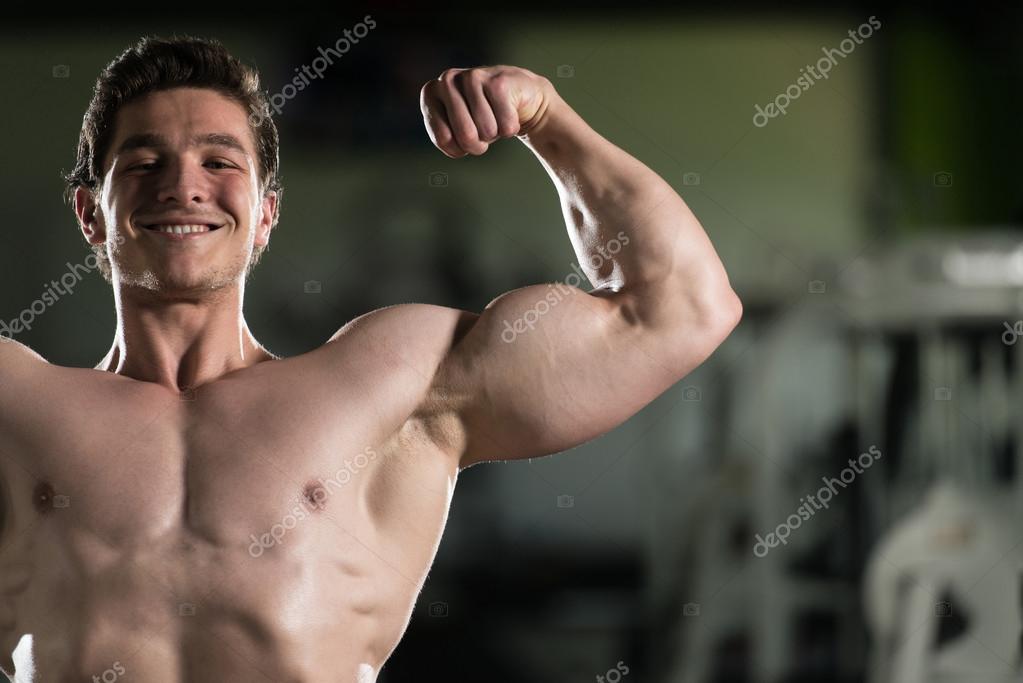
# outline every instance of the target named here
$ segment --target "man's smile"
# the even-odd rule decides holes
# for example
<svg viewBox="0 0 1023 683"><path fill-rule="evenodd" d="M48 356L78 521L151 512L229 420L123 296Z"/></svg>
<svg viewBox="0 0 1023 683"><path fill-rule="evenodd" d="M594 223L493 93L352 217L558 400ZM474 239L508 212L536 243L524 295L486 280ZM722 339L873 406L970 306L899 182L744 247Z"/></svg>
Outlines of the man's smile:
<svg viewBox="0 0 1023 683"><path fill-rule="evenodd" d="M196 239L215 231L225 224L218 222L212 222L199 218L180 218L164 217L142 222L137 222L136 225L149 232L171 239Z"/></svg>

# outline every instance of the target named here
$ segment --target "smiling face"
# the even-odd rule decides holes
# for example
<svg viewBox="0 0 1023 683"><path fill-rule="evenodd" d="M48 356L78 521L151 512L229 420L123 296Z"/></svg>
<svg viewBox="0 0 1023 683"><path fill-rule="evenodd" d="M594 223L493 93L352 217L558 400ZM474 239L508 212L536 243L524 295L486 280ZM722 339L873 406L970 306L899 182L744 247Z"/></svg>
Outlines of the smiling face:
<svg viewBox="0 0 1023 683"><path fill-rule="evenodd" d="M102 165L104 174L95 198L87 188L79 187L74 198L82 230L90 244L107 244L115 283L169 293L212 291L243 282L254 249L267 245L277 199L273 192L263 196L258 160L245 109L238 103L211 89L177 88L150 93L122 107L116 117L113 136Z"/></svg>

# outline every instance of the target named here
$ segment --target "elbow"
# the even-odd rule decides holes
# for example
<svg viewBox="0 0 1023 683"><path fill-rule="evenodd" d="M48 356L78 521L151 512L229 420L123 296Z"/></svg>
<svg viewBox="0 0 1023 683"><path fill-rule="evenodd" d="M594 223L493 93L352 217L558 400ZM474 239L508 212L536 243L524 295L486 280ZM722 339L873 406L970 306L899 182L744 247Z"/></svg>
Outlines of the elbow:
<svg viewBox="0 0 1023 683"><path fill-rule="evenodd" d="M710 355L726 340L741 321L743 310L741 300L729 287L724 292L704 300L697 305L687 324L680 327L677 333L691 340L704 358Z"/></svg>
<svg viewBox="0 0 1023 683"><path fill-rule="evenodd" d="M743 313L742 302L726 280L722 284L705 288L698 292L693 293L686 308L689 311L683 326L689 328L690 334L694 327L703 331L708 338L712 338L720 344L735 329L741 320Z"/></svg>
<svg viewBox="0 0 1023 683"><path fill-rule="evenodd" d="M743 312L742 302L730 287L726 287L724 292L709 300L705 299L688 318L686 324L677 327L675 334L678 341L675 346L681 353L680 363L685 375L713 354L716 349L729 337L741 320Z"/></svg>
<svg viewBox="0 0 1023 683"><path fill-rule="evenodd" d="M718 263L717 267L710 266L697 278L691 278L689 283L680 283L673 286L677 293L685 292L686 305L679 310L683 325L692 333L694 326L703 332L707 339L721 344L738 325L743 315L743 306L739 297L733 289L723 268Z"/></svg>
<svg viewBox="0 0 1023 683"><path fill-rule="evenodd" d="M724 326L724 331L726 336L732 332L738 325L742 318L743 312L742 302L736 293L729 287L723 301L720 305L720 311L719 315Z"/></svg>
<svg viewBox="0 0 1023 683"><path fill-rule="evenodd" d="M660 340L660 348L673 349L680 353L680 361L687 371L707 357L724 342L740 322L743 314L743 306L739 297L727 283L712 290L704 289L698 292L686 292L682 287L665 288L639 296L617 295L621 302L621 316L643 334Z"/></svg>

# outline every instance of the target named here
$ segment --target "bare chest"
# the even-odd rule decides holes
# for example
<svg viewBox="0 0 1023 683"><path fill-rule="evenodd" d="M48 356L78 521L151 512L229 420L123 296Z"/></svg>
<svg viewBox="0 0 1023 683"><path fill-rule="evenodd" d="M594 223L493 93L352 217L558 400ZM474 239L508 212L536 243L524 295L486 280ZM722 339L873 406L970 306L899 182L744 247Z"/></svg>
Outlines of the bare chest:
<svg viewBox="0 0 1023 683"><path fill-rule="evenodd" d="M341 548L406 548L391 560L411 571L431 558L446 516L456 471L425 437L423 426L411 420L391 425L381 420L383 396L295 391L251 381L215 385L178 396L145 386L93 398L103 406L85 407L73 400L49 407L47 415L17 431L18 440L7 445L15 455L17 470L10 478L16 523L38 525L34 537L72 550L76 565L102 564L104 557L160 553L185 561L189 551L206 551L211 564L225 553L248 557L301 555L307 561Z"/></svg>

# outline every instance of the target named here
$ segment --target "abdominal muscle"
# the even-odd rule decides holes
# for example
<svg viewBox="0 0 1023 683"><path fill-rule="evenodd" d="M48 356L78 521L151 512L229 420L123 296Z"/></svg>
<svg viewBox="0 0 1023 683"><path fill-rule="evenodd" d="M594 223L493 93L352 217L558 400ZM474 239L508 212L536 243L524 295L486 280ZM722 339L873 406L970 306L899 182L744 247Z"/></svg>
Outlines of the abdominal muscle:
<svg viewBox="0 0 1023 683"><path fill-rule="evenodd" d="M392 445L362 480L358 496L339 496L298 523L268 547L260 549L252 542L289 508L265 502L250 517L221 515L208 524L170 524L159 533L135 538L91 531L89 516L56 509L41 517L32 532L22 535L24 558L31 558L31 579L17 597L17 631L22 634L14 662L19 683L137 680L155 683L218 683L263 681L372 683L406 628L416 598L435 555L447 513L454 476L428 454L403 451Z"/></svg>
<svg viewBox="0 0 1023 683"><path fill-rule="evenodd" d="M24 597L27 604L21 630L34 635L18 668L20 681L114 680L121 678L159 683L175 681L374 681L376 670L403 632L418 587L396 578L368 553L347 546L348 559L340 560L339 553L309 553L300 539L292 538L291 547L279 546L254 560L245 548L219 549L202 542L189 543L190 550L173 543L128 553L112 552L95 539L78 539L78 547L93 545L89 572L73 572L61 561L48 565L56 570L36 576ZM27 662L32 662L35 676L29 677Z"/></svg>

